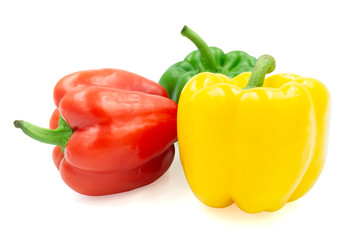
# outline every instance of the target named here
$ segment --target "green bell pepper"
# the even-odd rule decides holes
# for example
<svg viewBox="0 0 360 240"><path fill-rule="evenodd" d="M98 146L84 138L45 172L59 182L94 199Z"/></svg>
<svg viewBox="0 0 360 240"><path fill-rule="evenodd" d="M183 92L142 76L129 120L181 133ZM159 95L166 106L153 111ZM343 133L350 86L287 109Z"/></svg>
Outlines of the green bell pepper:
<svg viewBox="0 0 360 240"><path fill-rule="evenodd" d="M185 25L180 33L189 39L197 46L198 50L192 52L186 56L184 60L176 63L167 69L165 73L162 76L159 82L166 90L173 101L178 102L182 90L186 83L195 75L201 72L205 72L220 73L232 78L243 72L249 71L250 73L253 69L257 58L255 58L242 51L232 51L226 54L220 49L216 47L209 47L202 38Z"/></svg>

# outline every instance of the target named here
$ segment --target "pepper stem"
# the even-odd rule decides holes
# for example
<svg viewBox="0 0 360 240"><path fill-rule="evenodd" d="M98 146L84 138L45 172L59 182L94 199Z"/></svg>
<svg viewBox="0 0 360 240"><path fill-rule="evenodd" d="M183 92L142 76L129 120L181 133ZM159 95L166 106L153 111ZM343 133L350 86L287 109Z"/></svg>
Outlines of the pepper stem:
<svg viewBox="0 0 360 240"><path fill-rule="evenodd" d="M211 50L204 40L197 34L195 32L185 25L181 31L181 34L186 37L194 43L197 47L202 56L206 66L210 72L215 72L217 68L217 64L215 59L211 51Z"/></svg>
<svg viewBox="0 0 360 240"><path fill-rule="evenodd" d="M250 78L247 85L244 89L248 89L258 87L262 87L264 82L265 76L267 73L271 73L275 68L275 60L272 56L268 55L263 55L258 58L258 59L251 74Z"/></svg>
<svg viewBox="0 0 360 240"><path fill-rule="evenodd" d="M34 139L41 142L49 144L61 146L63 152L65 147L73 132L73 131L70 127L60 115L59 121L58 128L54 129L48 129L39 127L28 122L22 120L18 120L14 121L14 125L16 128L20 128L25 134Z"/></svg>

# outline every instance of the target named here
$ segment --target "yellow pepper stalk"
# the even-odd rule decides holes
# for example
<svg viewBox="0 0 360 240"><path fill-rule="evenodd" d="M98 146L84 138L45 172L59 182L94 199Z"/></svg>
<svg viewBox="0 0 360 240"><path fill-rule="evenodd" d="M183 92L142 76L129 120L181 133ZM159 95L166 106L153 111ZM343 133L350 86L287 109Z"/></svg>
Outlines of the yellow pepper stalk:
<svg viewBox="0 0 360 240"><path fill-rule="evenodd" d="M298 199L311 189L318 178L323 167L326 155L330 104L330 96L328 90L320 81L310 78L306 78L293 74L277 74L265 79L265 74L274 71L275 61L270 55L263 55L258 60L252 73L243 73L232 79L222 74L200 73L189 80L180 97L178 109L178 138L181 162L188 182L195 196L205 204L212 207L225 207L234 203L245 212L254 213L264 211L276 211L288 202Z"/></svg>

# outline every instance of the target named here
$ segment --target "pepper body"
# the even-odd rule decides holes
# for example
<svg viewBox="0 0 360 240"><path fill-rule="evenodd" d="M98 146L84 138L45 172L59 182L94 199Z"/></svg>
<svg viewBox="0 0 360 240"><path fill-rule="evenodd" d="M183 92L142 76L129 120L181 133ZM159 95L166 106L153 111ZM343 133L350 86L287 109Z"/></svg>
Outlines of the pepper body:
<svg viewBox="0 0 360 240"><path fill-rule="evenodd" d="M77 192L87 195L104 195L128 191L148 184L159 178L171 165L175 153L173 143L177 140L176 125L177 104L168 98L165 90L158 84L140 76L122 70L110 69L95 70L79 72L67 76L59 81L54 90L54 100L57 107L50 120L50 131L58 132L68 128L71 132L64 144L57 144L53 151L53 159L65 183ZM31 124L23 121L16 122L25 133L31 136Z"/></svg>
<svg viewBox="0 0 360 240"><path fill-rule="evenodd" d="M199 50L194 51L187 55L183 61L176 63L167 69L160 79L159 82L166 90L172 100L178 103L181 92L188 80L197 74L203 72L207 72L220 73L226 75L231 78L234 77L243 72L253 71L252 70L257 59L242 51L232 51L226 54L220 49L216 47L208 47L206 43L194 32L185 25L181 33L195 43Z"/></svg>
<svg viewBox="0 0 360 240"><path fill-rule="evenodd" d="M230 77L233 77L243 72L247 72L252 70L257 59L253 57L244 52L240 51L233 51L226 54L220 49L215 47L210 47L210 50L216 61L217 69L212 70L207 66L199 50L194 51L187 55L183 61L176 63L169 68L162 76L159 82L167 91L170 96L170 98L176 102L178 102L182 90L186 83L194 76L202 72L211 72L224 74Z"/></svg>
<svg viewBox="0 0 360 240"><path fill-rule="evenodd" d="M265 79L263 87L244 89L252 73L243 73L232 79L222 74L201 73L190 80L184 89L179 102L178 113L178 136L180 157L187 180L196 197L207 205L214 207L225 207L234 203L243 210L250 213L265 211L275 211L281 208L285 203L298 199L311 189L319 176L325 162L328 131L330 104L330 96L328 90L320 81L291 74L278 74Z"/></svg>

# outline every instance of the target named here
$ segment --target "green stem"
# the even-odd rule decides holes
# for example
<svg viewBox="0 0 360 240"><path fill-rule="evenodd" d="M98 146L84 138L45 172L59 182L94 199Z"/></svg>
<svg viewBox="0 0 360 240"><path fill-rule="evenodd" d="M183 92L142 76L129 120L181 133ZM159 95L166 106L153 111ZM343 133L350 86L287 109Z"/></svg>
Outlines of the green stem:
<svg viewBox="0 0 360 240"><path fill-rule="evenodd" d="M60 115L58 128L54 129L48 129L39 127L28 122L22 120L18 120L14 121L14 125L16 128L20 128L25 134L34 139L41 142L49 144L61 146L63 151L65 147L73 132L73 131L70 127Z"/></svg>
<svg viewBox="0 0 360 240"><path fill-rule="evenodd" d="M262 87L264 82L265 76L267 73L271 73L275 68L275 60L272 56L268 55L263 55L258 58L258 59L251 74L250 78L247 85L244 89L248 89L258 87Z"/></svg>
<svg viewBox="0 0 360 240"><path fill-rule="evenodd" d="M204 40L197 34L195 32L185 25L182 30L181 34L189 39L196 45L204 60L205 64L209 69L211 72L215 72L217 68L217 64L215 59L211 51L211 50Z"/></svg>

